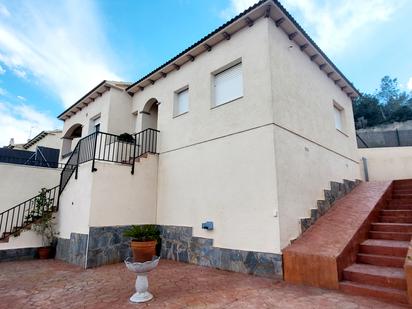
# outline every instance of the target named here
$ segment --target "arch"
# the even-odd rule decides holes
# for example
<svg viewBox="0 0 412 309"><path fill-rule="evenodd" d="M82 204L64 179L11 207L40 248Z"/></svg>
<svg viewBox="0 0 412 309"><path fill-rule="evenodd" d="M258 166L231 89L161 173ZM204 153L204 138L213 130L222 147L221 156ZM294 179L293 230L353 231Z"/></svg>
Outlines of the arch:
<svg viewBox="0 0 412 309"><path fill-rule="evenodd" d="M82 130L83 126L81 124L77 123L73 125L66 131L66 132L63 137L62 145L62 149L61 152L63 157L67 156L68 155L72 152L72 147L73 147L77 144L77 140L82 137Z"/></svg>
<svg viewBox="0 0 412 309"><path fill-rule="evenodd" d="M157 129L158 115L158 105L159 103L157 99L153 98L150 98L145 104L142 111L140 112L142 115L142 130L149 129L147 128Z"/></svg>

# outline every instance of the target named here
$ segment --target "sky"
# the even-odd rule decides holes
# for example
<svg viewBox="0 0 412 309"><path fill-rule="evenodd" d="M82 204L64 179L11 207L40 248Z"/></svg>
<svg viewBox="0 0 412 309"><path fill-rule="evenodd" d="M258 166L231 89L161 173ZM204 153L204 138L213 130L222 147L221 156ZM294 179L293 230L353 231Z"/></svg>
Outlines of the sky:
<svg viewBox="0 0 412 309"><path fill-rule="evenodd" d="M62 128L62 122L55 117L103 80L117 80L133 82L148 73L256 2L252 0L64 0L56 1L0 0L0 146L7 145L12 136L17 143L26 141L43 130ZM406 91L412 90L412 17L412 0L281 0L281 2L342 72L362 92L374 92L383 76L387 75L398 78L400 86Z"/></svg>

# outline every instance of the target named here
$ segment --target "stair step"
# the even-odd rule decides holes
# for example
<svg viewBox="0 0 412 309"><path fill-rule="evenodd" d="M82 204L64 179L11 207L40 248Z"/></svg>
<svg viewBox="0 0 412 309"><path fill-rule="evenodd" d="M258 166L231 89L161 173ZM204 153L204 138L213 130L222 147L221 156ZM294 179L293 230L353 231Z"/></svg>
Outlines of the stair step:
<svg viewBox="0 0 412 309"><path fill-rule="evenodd" d="M396 194L392 194L392 199L412 199L412 194L402 193L394 193Z"/></svg>
<svg viewBox="0 0 412 309"><path fill-rule="evenodd" d="M403 290L407 289L405 274L404 270L402 268L394 267L379 266L367 264L354 264L344 269L343 274L344 280L373 285Z"/></svg>
<svg viewBox="0 0 412 309"><path fill-rule="evenodd" d="M347 281L341 281L340 284L340 289L345 292L354 295L358 295L362 296L373 297L386 300L388 301L401 303L406 304L408 303L407 293L402 290L370 285L358 283Z"/></svg>
<svg viewBox="0 0 412 309"><path fill-rule="evenodd" d="M412 223L412 217L406 217L388 216L380 216L379 220L380 222L395 223Z"/></svg>
<svg viewBox="0 0 412 309"><path fill-rule="evenodd" d="M406 223L390 223L380 222L376 222L371 224L371 231L378 231L391 232L395 232L412 233L412 224Z"/></svg>
<svg viewBox="0 0 412 309"><path fill-rule="evenodd" d="M392 203L388 203L388 204L385 209L388 210L412 210L412 204Z"/></svg>
<svg viewBox="0 0 412 309"><path fill-rule="evenodd" d="M412 233L393 232L375 231L370 231L369 234L369 238L374 239L396 240L405 241L410 241L412 236Z"/></svg>
<svg viewBox="0 0 412 309"><path fill-rule="evenodd" d="M412 209L385 209L380 211L381 215L386 216L390 216L407 217L412 217Z"/></svg>
<svg viewBox="0 0 412 309"><path fill-rule="evenodd" d="M359 253L373 254L380 255L392 256L405 257L407 253L408 249L409 243L408 241L382 240L378 239L369 239L360 244L359 249Z"/></svg>
<svg viewBox="0 0 412 309"><path fill-rule="evenodd" d="M395 205L404 204L411 205L412 207L412 199L388 199L387 201L389 205Z"/></svg>
<svg viewBox="0 0 412 309"><path fill-rule="evenodd" d="M378 255L370 254L358 253L357 256L357 263L369 264L374 265L381 266L394 267L403 268L405 260L405 258L392 256Z"/></svg>

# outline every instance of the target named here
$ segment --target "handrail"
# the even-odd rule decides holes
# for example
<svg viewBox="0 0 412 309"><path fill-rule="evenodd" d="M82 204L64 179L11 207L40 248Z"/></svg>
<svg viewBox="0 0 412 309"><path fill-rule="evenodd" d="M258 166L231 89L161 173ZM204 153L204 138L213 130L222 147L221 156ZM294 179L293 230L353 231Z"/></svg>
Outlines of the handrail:
<svg viewBox="0 0 412 309"><path fill-rule="evenodd" d="M58 204L59 186L55 186L55 187L48 189L33 197L9 209L0 213L0 240L4 239L13 234L18 233L22 229L35 222L36 218L40 218L45 212L58 211ZM41 206L44 208L39 208L38 199L41 197L45 198L46 202L46 206Z"/></svg>

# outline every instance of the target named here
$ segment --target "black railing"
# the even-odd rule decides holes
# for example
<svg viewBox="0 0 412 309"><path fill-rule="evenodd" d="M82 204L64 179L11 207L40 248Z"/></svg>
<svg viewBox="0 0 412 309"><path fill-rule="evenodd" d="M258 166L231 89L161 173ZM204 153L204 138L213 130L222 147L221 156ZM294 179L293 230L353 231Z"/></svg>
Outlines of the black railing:
<svg viewBox="0 0 412 309"><path fill-rule="evenodd" d="M159 131L154 129L149 128L133 135L118 135L102 132L96 132L80 139L75 148L72 152L61 174L60 187L60 192L62 192L73 174L74 172L76 180L78 175L78 165L92 160L92 172L96 172L95 161L104 161L124 164L132 166L132 175L134 172L135 159L147 153L157 154L157 135Z"/></svg>
<svg viewBox="0 0 412 309"><path fill-rule="evenodd" d="M42 217L47 212L58 211L58 203L59 185L50 189L45 190L41 193L32 198L25 201L1 213L0 214L0 240L16 234L29 225L36 222L36 220Z"/></svg>
<svg viewBox="0 0 412 309"><path fill-rule="evenodd" d="M0 156L0 163L8 163L12 164L25 165L38 167L57 168L63 168L65 164L60 163L56 162L51 162L42 160L30 159L14 157L2 156Z"/></svg>

